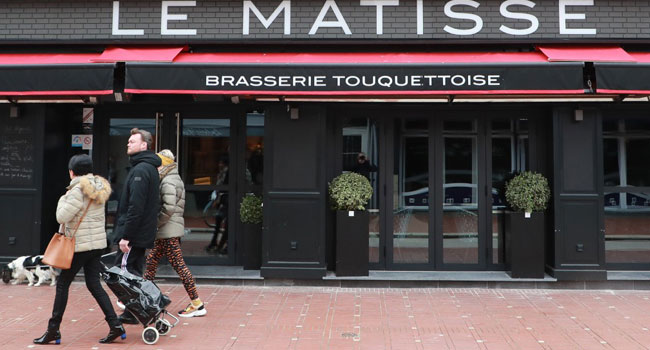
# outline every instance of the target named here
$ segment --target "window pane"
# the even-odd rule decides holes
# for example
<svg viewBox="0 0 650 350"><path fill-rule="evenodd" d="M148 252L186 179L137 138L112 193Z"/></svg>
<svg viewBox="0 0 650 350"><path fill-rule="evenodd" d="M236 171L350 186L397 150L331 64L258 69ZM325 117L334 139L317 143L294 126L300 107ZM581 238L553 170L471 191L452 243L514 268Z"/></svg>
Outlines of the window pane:
<svg viewBox="0 0 650 350"><path fill-rule="evenodd" d="M637 138L633 139L628 139L626 142L627 178L627 185L632 186L650 186L650 138Z"/></svg>
<svg viewBox="0 0 650 350"><path fill-rule="evenodd" d="M186 184L199 185L224 185L228 183L228 173L230 142L230 119L183 119L182 143L183 157L179 159L182 167L182 174Z"/></svg>
<svg viewBox="0 0 650 350"><path fill-rule="evenodd" d="M444 121L443 123L443 127L445 132L454 131L467 131L472 132L476 130L476 125L475 121L452 120L448 120L450 121Z"/></svg>
<svg viewBox="0 0 650 350"><path fill-rule="evenodd" d="M397 138L400 142L400 151L396 152L395 163L395 177L397 181L395 191L399 195L393 206L393 263L427 263L429 259L429 198L428 175L428 136L406 136L397 134Z"/></svg>
<svg viewBox="0 0 650 350"><path fill-rule="evenodd" d="M505 119L501 120L496 120L492 121L492 126L491 126L493 133L498 131L501 132L511 132L511 125L512 123L510 119Z"/></svg>
<svg viewBox="0 0 650 350"><path fill-rule="evenodd" d="M443 213L443 263L457 263L466 264L478 262L478 195L477 191L478 179L478 163L476 137L446 137L444 141L444 164L443 175L444 181L443 188L444 192Z"/></svg>
<svg viewBox="0 0 650 350"><path fill-rule="evenodd" d="M650 193L627 193L615 192L613 193L605 193L605 233L606 263L650 263Z"/></svg>
<svg viewBox="0 0 650 350"><path fill-rule="evenodd" d="M513 145L512 138L508 137L494 137L492 140L492 224L492 262L496 264L503 262L504 229L505 217L505 181L512 172L513 168L512 156L513 152Z"/></svg>
<svg viewBox="0 0 650 350"><path fill-rule="evenodd" d="M618 140L614 138L604 138L603 141L604 172L604 186L616 186L620 185L619 157Z"/></svg>
<svg viewBox="0 0 650 350"><path fill-rule="evenodd" d="M246 174L245 174L247 182L256 185L261 185L263 182L264 138L264 114L256 114L250 113L247 115L246 138Z"/></svg>
<svg viewBox="0 0 650 350"><path fill-rule="evenodd" d="M650 131L650 120L644 119L626 119L625 122L625 130L628 132L632 131L635 132Z"/></svg>

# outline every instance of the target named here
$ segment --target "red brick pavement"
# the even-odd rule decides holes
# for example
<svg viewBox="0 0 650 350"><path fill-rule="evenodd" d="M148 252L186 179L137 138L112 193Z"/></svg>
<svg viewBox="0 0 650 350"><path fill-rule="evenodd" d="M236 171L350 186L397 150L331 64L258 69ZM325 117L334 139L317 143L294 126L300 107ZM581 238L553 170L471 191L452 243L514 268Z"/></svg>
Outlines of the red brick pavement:
<svg viewBox="0 0 650 350"><path fill-rule="evenodd" d="M108 331L100 311L83 283L73 283L62 328L62 345L46 347L57 349L292 349L458 349L462 350L491 349L621 349L625 350L650 349L650 292L638 291L517 290L503 289L354 289L319 287L245 287L200 285L199 292L207 307L209 313L203 318L184 319L155 345L145 345L141 339L142 326L127 326L128 339L107 345L97 343ZM32 287L0 284L0 349L14 349L45 348L32 344L32 339L43 334L51 309L55 288L48 286ZM189 301L180 284L164 284L160 286L173 300L170 310L178 311Z"/></svg>

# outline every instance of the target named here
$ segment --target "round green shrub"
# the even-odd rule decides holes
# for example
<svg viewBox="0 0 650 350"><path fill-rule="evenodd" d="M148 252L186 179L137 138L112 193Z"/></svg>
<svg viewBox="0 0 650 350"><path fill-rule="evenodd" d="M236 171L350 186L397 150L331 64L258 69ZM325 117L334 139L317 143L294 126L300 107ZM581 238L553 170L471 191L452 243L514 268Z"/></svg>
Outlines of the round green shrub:
<svg viewBox="0 0 650 350"><path fill-rule="evenodd" d="M526 171L517 175L507 182L505 194L506 200L514 211L527 212L542 211L546 209L550 198L550 191L547 179L542 174Z"/></svg>
<svg viewBox="0 0 650 350"><path fill-rule="evenodd" d="M372 196L373 190L368 179L359 173L348 172L335 177L329 185L329 194L333 210L360 211L365 210L365 206Z"/></svg>
<svg viewBox="0 0 650 350"><path fill-rule="evenodd" d="M240 219L243 223L256 224L261 224L263 220L262 202L262 197L251 193L247 193L243 198L240 207Z"/></svg>

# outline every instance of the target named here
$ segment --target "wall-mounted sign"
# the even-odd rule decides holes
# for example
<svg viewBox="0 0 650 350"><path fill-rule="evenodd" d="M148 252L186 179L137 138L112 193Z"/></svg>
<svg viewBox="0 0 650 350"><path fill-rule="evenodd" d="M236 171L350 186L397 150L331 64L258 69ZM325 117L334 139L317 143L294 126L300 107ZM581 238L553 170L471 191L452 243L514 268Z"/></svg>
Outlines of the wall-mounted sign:
<svg viewBox="0 0 650 350"><path fill-rule="evenodd" d="M133 93L223 93L281 95L302 94L366 94L381 95L402 94L442 94L529 93L584 93L582 77L582 63L502 64L392 64L321 65L235 64L180 64L134 63L127 64L125 91Z"/></svg>
<svg viewBox="0 0 650 350"><path fill-rule="evenodd" d="M93 136L91 135L79 134L73 134L71 140L71 146L74 147L80 147L85 150L89 150L93 148L92 146L93 144Z"/></svg>
<svg viewBox="0 0 650 350"><path fill-rule="evenodd" d="M524 40L585 38L615 41L619 39L649 39L650 31L647 21L650 16L650 4L646 1L545 0L299 0L169 1L165 0L137 1L68 0L64 1L32 0L27 2L12 0L0 15L0 40L85 40L132 41L157 39L218 40L280 40L347 39L364 40L383 39L392 40L418 39L455 40L475 39Z"/></svg>

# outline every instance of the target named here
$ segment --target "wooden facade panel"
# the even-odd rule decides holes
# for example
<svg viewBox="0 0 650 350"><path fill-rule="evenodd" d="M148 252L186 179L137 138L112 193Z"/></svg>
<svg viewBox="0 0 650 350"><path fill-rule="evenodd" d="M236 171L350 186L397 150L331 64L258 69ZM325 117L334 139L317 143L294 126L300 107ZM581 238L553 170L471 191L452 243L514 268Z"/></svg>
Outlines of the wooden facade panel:
<svg viewBox="0 0 650 350"><path fill-rule="evenodd" d="M570 111L568 116L562 119L562 128L563 132L561 136L563 148L562 149L562 165L564 169L562 173L562 192L584 192L591 193L597 191L595 178L597 173L594 171L596 152L594 144L596 117L585 116L582 121L575 121Z"/></svg>
<svg viewBox="0 0 650 350"><path fill-rule="evenodd" d="M319 212L320 204L318 198L270 198L266 204L270 206L269 215L273 218L265 228L274 236L269 242L269 262L308 262L321 260L321 245L319 233L324 225L323 218L312 214Z"/></svg>
<svg viewBox="0 0 650 350"><path fill-rule="evenodd" d="M594 219L594 213L599 212L599 202L597 198L588 200L563 200L563 214L561 224L564 228L561 237L563 241L562 247L563 251L562 264L599 264L599 221Z"/></svg>

